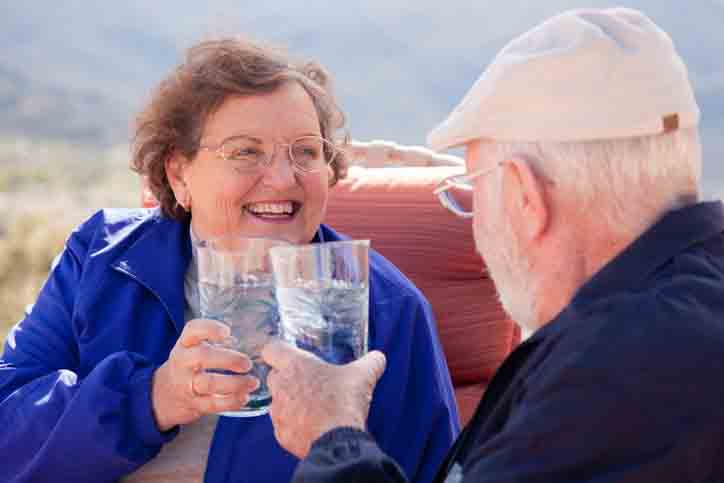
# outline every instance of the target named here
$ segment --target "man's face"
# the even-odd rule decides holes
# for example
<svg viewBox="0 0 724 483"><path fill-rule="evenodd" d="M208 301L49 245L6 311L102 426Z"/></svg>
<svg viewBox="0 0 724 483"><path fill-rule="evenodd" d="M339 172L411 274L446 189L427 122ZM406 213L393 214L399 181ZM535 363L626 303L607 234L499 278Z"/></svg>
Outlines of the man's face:
<svg viewBox="0 0 724 483"><path fill-rule="evenodd" d="M476 179L473 200L473 232L477 250L484 259L490 276L495 284L502 305L507 314L519 324L531 328L534 321L535 296L536 288L530 269L530 261L521 238L515 233L509 220L510 212L504 201L505 197L502 189L504 164L499 169L486 176ZM486 146L479 140L468 144L466 151L466 164L468 172L490 167L501 160L493 159L485 159Z"/></svg>

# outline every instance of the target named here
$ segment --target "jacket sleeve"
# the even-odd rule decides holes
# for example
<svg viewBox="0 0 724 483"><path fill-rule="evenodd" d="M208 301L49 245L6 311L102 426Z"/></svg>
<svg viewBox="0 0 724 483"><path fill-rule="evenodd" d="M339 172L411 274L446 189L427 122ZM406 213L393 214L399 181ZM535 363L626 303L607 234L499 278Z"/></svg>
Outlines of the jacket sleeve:
<svg viewBox="0 0 724 483"><path fill-rule="evenodd" d="M293 479L293 483L404 483L408 481L400 467L388 456L382 452L369 434L353 428L337 428L321 436L312 446L308 455L298 466Z"/></svg>
<svg viewBox="0 0 724 483"><path fill-rule="evenodd" d="M444 354L438 338L434 318L429 304L417 291L399 298L380 302L381 306L387 305L385 318L397 320L395 332L387 334L380 348L387 356L387 368L385 374L376 388L368 421L368 430L383 452L395 460L404 471L409 480L416 483L427 483L433 480L440 465L459 432L459 422L455 398ZM394 325L383 320L380 325L389 327Z"/></svg>
<svg viewBox="0 0 724 483"><path fill-rule="evenodd" d="M175 431L163 434L158 431L152 412L150 395L151 381L155 368L150 361L136 353L122 352L110 354L86 374L81 375L77 340L79 336L73 328L72 317L83 275L83 266L88 254L92 220L71 235L62 254L57 260L35 304L25 317L8 334L0 364L0 452L3 456L0 466L0 482L49 481L99 482L114 481L137 468L157 454L162 444L175 435Z"/></svg>

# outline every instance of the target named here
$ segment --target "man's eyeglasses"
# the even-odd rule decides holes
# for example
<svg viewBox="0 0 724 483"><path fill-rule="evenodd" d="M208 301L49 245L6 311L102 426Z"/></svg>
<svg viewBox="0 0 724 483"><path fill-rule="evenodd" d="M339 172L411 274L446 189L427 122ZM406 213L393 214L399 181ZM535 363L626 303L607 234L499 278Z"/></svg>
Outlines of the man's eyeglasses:
<svg viewBox="0 0 724 483"><path fill-rule="evenodd" d="M277 147L286 147L288 156L295 170L302 173L314 173L324 168L334 162L338 154L338 150L333 143L319 136L310 135L300 137L288 144L265 142L257 138L245 136L234 136L223 141L217 146L199 146L199 149L213 152L226 161L233 162L235 166L243 170L253 170L263 166L270 166L276 153Z"/></svg>
<svg viewBox="0 0 724 483"><path fill-rule="evenodd" d="M474 188L473 180L486 175L503 165L503 162L498 162L494 167L479 170L469 174L453 175L442 180L433 192L438 198L442 205L456 215L463 218L473 218L473 212L470 206L470 193Z"/></svg>

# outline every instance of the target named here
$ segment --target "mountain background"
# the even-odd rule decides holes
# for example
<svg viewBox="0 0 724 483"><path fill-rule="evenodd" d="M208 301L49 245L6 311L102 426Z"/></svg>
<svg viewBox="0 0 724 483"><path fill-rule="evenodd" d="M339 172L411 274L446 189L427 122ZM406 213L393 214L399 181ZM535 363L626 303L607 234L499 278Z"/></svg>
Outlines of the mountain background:
<svg viewBox="0 0 724 483"><path fill-rule="evenodd" d="M569 8L620 5L620 2L547 0L531 1L492 1L368 0L357 2L323 0L227 1L128 0L121 2L68 0L61 2L38 0L31 2L1 2L0 7L0 136L6 138L55 140L75 144L104 146L128 143L130 122L158 81L181 60L185 49L202 38L241 34L287 46L292 52L316 58L332 72L341 106L347 112L351 135L359 140L388 139L407 144L424 144L425 134L452 109L494 55L508 40L550 15ZM703 114L702 127L705 150L705 190L724 194L724 0L630 0L622 4L643 10L671 34L688 67Z"/></svg>

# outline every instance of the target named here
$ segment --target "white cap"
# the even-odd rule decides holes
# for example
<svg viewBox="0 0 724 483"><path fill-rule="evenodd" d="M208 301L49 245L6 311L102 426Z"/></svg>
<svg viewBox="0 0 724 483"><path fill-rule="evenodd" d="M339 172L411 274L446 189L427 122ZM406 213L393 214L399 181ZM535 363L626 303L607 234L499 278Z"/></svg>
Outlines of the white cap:
<svg viewBox="0 0 724 483"><path fill-rule="evenodd" d="M622 8L600 10L594 9L572 10L553 17L514 40L504 47L451 114L427 136L431 149L442 150L480 138L508 141L576 141L652 135L697 125L700 115L684 63L676 52L670 37L640 11Z"/></svg>

